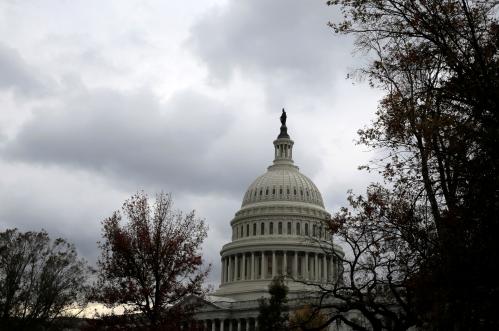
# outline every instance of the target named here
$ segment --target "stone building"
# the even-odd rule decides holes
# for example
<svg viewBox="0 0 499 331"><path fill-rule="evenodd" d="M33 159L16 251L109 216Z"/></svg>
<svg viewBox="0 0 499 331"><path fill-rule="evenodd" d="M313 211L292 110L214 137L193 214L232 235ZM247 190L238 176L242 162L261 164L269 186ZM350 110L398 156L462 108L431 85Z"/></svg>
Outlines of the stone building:
<svg viewBox="0 0 499 331"><path fill-rule="evenodd" d="M302 280L311 283L336 282L339 278L341 268L331 254L325 254L320 244L320 239L326 239L326 233L323 222L330 214L325 210L321 194L313 182L299 171L293 160L293 142L287 132L285 111L282 111L280 133L274 143L274 160L265 173L254 180L244 195L241 208L230 222L232 230L232 241L224 245L221 251L221 283L218 290L211 296L207 296L195 316L196 321L206 330L215 331L252 331L258 329L258 299L263 296L268 296L268 287L274 276L287 275L289 292L289 310L302 307L308 299L314 297L315 287L298 281ZM339 254L343 254L341 247L333 247Z"/></svg>

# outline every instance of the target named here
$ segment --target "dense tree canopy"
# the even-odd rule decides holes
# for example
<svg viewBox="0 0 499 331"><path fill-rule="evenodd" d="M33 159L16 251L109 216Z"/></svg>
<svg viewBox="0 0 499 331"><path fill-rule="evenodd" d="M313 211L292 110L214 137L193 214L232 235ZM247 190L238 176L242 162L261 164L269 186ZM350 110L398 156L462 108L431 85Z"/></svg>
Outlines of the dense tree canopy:
<svg viewBox="0 0 499 331"><path fill-rule="evenodd" d="M362 238L368 249L360 251L369 263L367 273L374 277L374 281L361 282L360 292L351 288L355 303L366 309L365 295L371 290L379 291L384 283L392 285L394 278L383 268L373 273L372 266L381 267L380 255L368 256L375 241L370 234L388 232L383 241L400 238L384 248L397 266L408 265L397 274L401 289L388 292L388 299L401 295L400 307L410 300L405 316L428 329L458 330L499 328L496 306L499 301L499 287L494 272L499 256L499 169L499 27L497 19L497 2L456 0L413 1L409 0L336 0L327 3L340 6L344 16L344 21L330 23L336 32L354 35L358 49L371 61L356 72L367 79L372 86L384 90L385 94L379 105L376 118L371 126L359 131L361 143L378 150L382 157L365 168L378 171L384 176L388 189L372 196L373 187L361 204L353 204L354 213L341 212L332 219L332 229L348 242L351 238ZM375 229L363 230L373 211L378 219ZM344 224L364 224L350 229L355 232L353 237L345 231ZM373 321L390 319L376 312ZM395 328L397 322L393 321L387 328ZM359 275L366 275L364 268Z"/></svg>
<svg viewBox="0 0 499 331"><path fill-rule="evenodd" d="M74 246L60 238L51 241L46 231L21 233L16 229L10 229L0 233L0 329L36 329L57 317L63 316L70 316L85 304L87 296L89 269L84 260L78 258Z"/></svg>
<svg viewBox="0 0 499 331"><path fill-rule="evenodd" d="M283 331L287 329L288 325L288 314L287 299L288 289L282 277L275 277L269 285L269 292L270 298L261 298L259 301L259 309L258 322L260 331Z"/></svg>
<svg viewBox="0 0 499 331"><path fill-rule="evenodd" d="M207 228L203 220L196 217L194 211L187 214L173 210L172 199L169 194L158 194L154 205L150 204L145 194L136 194L124 203L122 213L118 211L102 222L103 226L102 233L104 240L99 245L101 249L101 256L98 262L99 271L96 296L98 300L110 305L124 304L132 306L134 310L143 314L153 326L161 324L173 330L179 322L177 318L185 314L178 311L180 301L191 294L200 295L204 293L203 284L210 267L204 268L201 256L201 245L207 234ZM127 222L123 224L122 214L126 217Z"/></svg>

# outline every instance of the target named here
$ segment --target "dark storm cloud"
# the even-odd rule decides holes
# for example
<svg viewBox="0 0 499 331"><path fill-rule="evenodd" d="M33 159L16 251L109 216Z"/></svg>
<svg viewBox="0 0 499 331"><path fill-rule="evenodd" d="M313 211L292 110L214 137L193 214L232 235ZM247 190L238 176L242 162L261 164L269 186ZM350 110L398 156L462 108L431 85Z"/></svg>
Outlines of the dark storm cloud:
<svg viewBox="0 0 499 331"><path fill-rule="evenodd" d="M206 96L192 91L178 92L163 105L156 97L145 90L127 94L108 89L83 90L67 99L58 107L34 110L32 118L22 126L15 138L6 142L3 153L8 159L45 164L55 164L91 170L129 184L134 188L148 186L175 192L190 191L198 193L212 191L239 191L248 184L244 173L253 166L252 162L235 165L232 160L244 160L243 151L225 137L234 119L224 104ZM220 167L225 161L232 163L231 167Z"/></svg>
<svg viewBox="0 0 499 331"><path fill-rule="evenodd" d="M0 44L0 89L12 89L17 95L28 96L38 96L47 92L47 81L44 82L42 78L37 75L35 70L29 66L15 49L8 47L1 43Z"/></svg>
<svg viewBox="0 0 499 331"><path fill-rule="evenodd" d="M336 69L335 63L339 62L346 63L349 55L344 51L348 44L345 39L333 38L333 30L327 27L327 23L335 14L333 8L326 6L325 1L283 0L272 1L262 0L238 1L231 2L221 9L217 7L207 14L191 30L192 35L188 43L191 48L209 68L213 79L225 81L231 78L234 73L240 71L244 75L251 74L276 84L286 84L289 90L295 85L309 89L320 87L325 81L329 82Z"/></svg>

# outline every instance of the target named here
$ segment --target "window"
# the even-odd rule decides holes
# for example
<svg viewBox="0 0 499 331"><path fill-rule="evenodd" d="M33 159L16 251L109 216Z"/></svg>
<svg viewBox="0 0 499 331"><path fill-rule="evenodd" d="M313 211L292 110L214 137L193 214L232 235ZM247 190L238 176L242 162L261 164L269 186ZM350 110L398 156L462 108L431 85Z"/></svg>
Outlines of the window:
<svg viewBox="0 0 499 331"><path fill-rule="evenodd" d="M249 224L247 224L246 227L246 236L249 236L250 234Z"/></svg>
<svg viewBox="0 0 499 331"><path fill-rule="evenodd" d="M304 256L299 255L297 261L298 263L297 268L298 276L300 276L301 277L303 273L303 264L302 266L303 260L302 261L303 257ZM296 252L295 254L297 254Z"/></svg>
<svg viewBox="0 0 499 331"><path fill-rule="evenodd" d="M265 195L268 195L269 193L269 189L267 188L266 187Z"/></svg>
<svg viewBox="0 0 499 331"><path fill-rule="evenodd" d="M275 188L275 186L272 191L272 194L275 195L275 190L276 192Z"/></svg>
<svg viewBox="0 0 499 331"><path fill-rule="evenodd" d="M290 194L290 190L288 186L287 188L287 194L289 195Z"/></svg>
<svg viewBox="0 0 499 331"><path fill-rule="evenodd" d="M295 187L294 190L294 195L297 195L297 191Z"/></svg>
<svg viewBox="0 0 499 331"><path fill-rule="evenodd" d="M309 234L309 227L307 222L305 225L305 236L308 236Z"/></svg>
<svg viewBox="0 0 499 331"><path fill-rule="evenodd" d="M281 196L283 192L282 187L280 187L279 192L280 195L281 193Z"/></svg>
<svg viewBox="0 0 499 331"><path fill-rule="evenodd" d="M278 234L281 235L282 233L282 222L279 222L278 225Z"/></svg>
<svg viewBox="0 0 499 331"><path fill-rule="evenodd" d="M261 226L260 235L264 235L265 233L265 227L264 223L261 223Z"/></svg>
<svg viewBox="0 0 499 331"><path fill-rule="evenodd" d="M261 188L260 190L260 196L262 196L262 194L263 190Z"/></svg>
<svg viewBox="0 0 499 331"><path fill-rule="evenodd" d="M272 275L272 255L270 254L266 257L267 259L267 277Z"/></svg>
<svg viewBox="0 0 499 331"><path fill-rule="evenodd" d="M256 236L257 225L255 222L253 225L253 236Z"/></svg>
<svg viewBox="0 0 499 331"><path fill-rule="evenodd" d="M291 231L292 227L291 222L288 222L287 225L287 234L290 235L291 235Z"/></svg>
<svg viewBox="0 0 499 331"><path fill-rule="evenodd" d="M301 234L301 230L300 223L296 223L296 235L300 235Z"/></svg>
<svg viewBox="0 0 499 331"><path fill-rule="evenodd" d="M316 225L314 223L312 230L313 228L313 230L312 234L315 238L317 234L316 229Z"/></svg>
<svg viewBox="0 0 499 331"><path fill-rule="evenodd" d="M273 233L273 222L270 222L269 233L271 236Z"/></svg>

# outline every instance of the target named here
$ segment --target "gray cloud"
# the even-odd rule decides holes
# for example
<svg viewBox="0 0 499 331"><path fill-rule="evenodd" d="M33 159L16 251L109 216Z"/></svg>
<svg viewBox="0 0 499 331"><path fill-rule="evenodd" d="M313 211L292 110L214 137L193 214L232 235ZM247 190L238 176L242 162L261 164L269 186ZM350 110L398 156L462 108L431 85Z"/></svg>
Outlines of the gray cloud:
<svg viewBox="0 0 499 331"><path fill-rule="evenodd" d="M37 96L45 94L48 90L48 82L47 78L43 78L39 75L37 75L36 70L29 66L15 49L6 46L0 43L0 89L11 89L17 94L25 96Z"/></svg>
<svg viewBox="0 0 499 331"><path fill-rule="evenodd" d="M179 192L240 191L247 183L248 174L252 175L254 162L245 162L246 150L235 144L227 137L234 121L235 114L228 111L226 105L204 95L191 91L178 92L163 105L154 95L144 90L126 94L109 89L81 90L66 99L60 106L37 109L12 140L6 142L2 152L7 159L44 164L56 164L85 169L108 176L135 188L147 186Z"/></svg>
<svg viewBox="0 0 499 331"><path fill-rule="evenodd" d="M256 0L254 1L238 1L230 2L223 8L215 8L204 16L192 29L188 45L210 69L211 77L225 82L238 72L242 75L253 75L261 78L276 87L284 85L287 90L297 86L296 93L301 88L306 87L306 94L316 89L329 90L323 86L325 81L329 82L338 68L334 63L339 62L345 63L349 61L349 57L345 50L349 43L346 39L333 38L333 32L326 24L336 12L322 1L284 0L272 1Z"/></svg>

